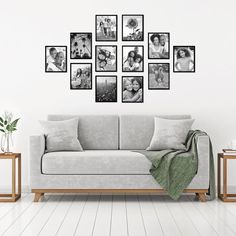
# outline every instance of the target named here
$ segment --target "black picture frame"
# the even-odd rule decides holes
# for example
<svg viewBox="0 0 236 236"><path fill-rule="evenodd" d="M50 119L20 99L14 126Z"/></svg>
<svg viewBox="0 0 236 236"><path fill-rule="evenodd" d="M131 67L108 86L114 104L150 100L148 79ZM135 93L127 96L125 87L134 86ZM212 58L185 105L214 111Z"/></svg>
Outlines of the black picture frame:
<svg viewBox="0 0 236 236"><path fill-rule="evenodd" d="M147 39L148 48L147 53L148 51L148 59L153 60L166 60L170 59L170 32L148 32L148 41ZM150 49L149 51L150 45L150 35L154 35L152 34L167 35L168 35L168 57L159 58L155 57L151 57L150 54Z"/></svg>
<svg viewBox="0 0 236 236"><path fill-rule="evenodd" d="M117 42L118 40L118 15L102 14L98 14L100 15L95 15L95 40L98 42ZM103 17L101 16L114 17L116 18L116 34L115 39L98 39L97 24L98 17Z"/></svg>
<svg viewBox="0 0 236 236"><path fill-rule="evenodd" d="M145 64L144 57L144 46L142 45L123 45L122 48L122 72L131 73L143 73L144 71L144 62ZM135 47L141 47L142 49L142 70L131 70L133 71L124 70L124 63L127 61L123 62L124 58L124 48L130 48L128 47L135 49ZM128 59L127 57L126 61ZM135 50L130 50L133 51Z"/></svg>
<svg viewBox="0 0 236 236"><path fill-rule="evenodd" d="M67 46L65 45L46 45L45 48L45 73L67 73L67 62L68 64L67 55ZM47 57L48 59L47 50L49 48L62 48L64 47L65 49L65 70L61 71L49 71L47 70L48 64Z"/></svg>
<svg viewBox="0 0 236 236"><path fill-rule="evenodd" d="M153 63L148 63L148 89L151 90L170 90L170 63L155 63L151 62ZM168 75L167 73L168 79L167 77L168 81L168 86L166 87L151 87L151 84L150 79L151 81L150 74L150 66L153 65L159 66L157 65L167 66L168 68Z"/></svg>
<svg viewBox="0 0 236 236"><path fill-rule="evenodd" d="M96 75L95 78L95 102L100 103L117 103L117 76L115 75ZM101 78L112 78L110 77L115 78L115 92L114 99L110 101L109 100L108 101L106 97L102 96L104 100L103 101L100 97L99 99L100 94L99 96L98 85L98 79ZM105 91L105 94L109 95L108 91ZM107 86L106 83L105 86ZM108 89L109 88L105 89L108 90Z"/></svg>
<svg viewBox="0 0 236 236"><path fill-rule="evenodd" d="M70 32L70 59L75 60L85 60L92 59L93 54L92 50L93 51L92 32ZM90 49L86 48L88 52L89 50L91 55L87 57L87 55L84 59L82 56L82 58L78 56L76 57L72 57L72 42L73 38L72 40L73 35L77 34L86 35L87 35L87 38L89 35L90 39L90 43L91 47Z"/></svg>
<svg viewBox="0 0 236 236"><path fill-rule="evenodd" d="M123 14L122 17L122 41L133 41L137 42L140 41L144 41L144 15L142 14ZM134 16L141 17L142 17L142 37L141 39L133 40L125 39L124 34L124 17L130 17L128 16L132 17L136 17Z"/></svg>
<svg viewBox="0 0 236 236"><path fill-rule="evenodd" d="M196 47L194 46L189 46L183 45L185 46L173 46L173 72L176 73L195 73L196 71ZM193 70L176 70L175 67L176 62L174 61L176 60L175 56L176 50L180 50L181 48L187 50L187 51L189 50L193 51Z"/></svg>
<svg viewBox="0 0 236 236"><path fill-rule="evenodd" d="M70 90L92 90L92 85L93 81L92 80L93 76L93 72L92 63L70 63ZM90 73L91 83L91 87L87 88L73 88L72 83L72 75L73 77L72 73L73 73L72 69L73 65L90 65Z"/></svg>
<svg viewBox="0 0 236 236"><path fill-rule="evenodd" d="M122 81L122 86L121 97L122 103L144 103L144 76L122 76L122 80L121 83ZM137 77L142 79L142 101L124 101L123 97L124 87L124 78L137 78Z"/></svg>
<svg viewBox="0 0 236 236"><path fill-rule="evenodd" d="M106 72L110 73L113 72L117 72L117 59L118 57L117 52L118 54L117 49L117 45L96 45L95 48L95 72L103 72L108 73ZM97 54L98 48L102 48L100 47L115 47L116 51L116 56L115 54L116 58L115 69L113 70L99 70L97 69L98 63L97 65L98 61L98 52Z"/></svg>

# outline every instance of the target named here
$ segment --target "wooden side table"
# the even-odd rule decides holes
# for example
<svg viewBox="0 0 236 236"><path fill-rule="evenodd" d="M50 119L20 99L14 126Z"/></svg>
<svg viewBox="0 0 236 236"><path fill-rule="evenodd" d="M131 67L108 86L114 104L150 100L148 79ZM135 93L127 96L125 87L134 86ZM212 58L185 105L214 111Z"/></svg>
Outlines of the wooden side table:
<svg viewBox="0 0 236 236"><path fill-rule="evenodd" d="M19 153L11 153L7 154L3 153L0 153L0 160L3 159L8 159L12 160L12 193L10 194L0 194L0 202L14 202L18 200L21 196L21 154ZM16 193L16 159L18 159L18 193Z"/></svg>
<svg viewBox="0 0 236 236"><path fill-rule="evenodd" d="M227 191L227 160L230 159L236 159L236 155L227 155L222 153L218 153L218 195L219 199L220 199L225 202L236 202L236 194L229 194ZM223 193L221 193L221 160L223 160Z"/></svg>

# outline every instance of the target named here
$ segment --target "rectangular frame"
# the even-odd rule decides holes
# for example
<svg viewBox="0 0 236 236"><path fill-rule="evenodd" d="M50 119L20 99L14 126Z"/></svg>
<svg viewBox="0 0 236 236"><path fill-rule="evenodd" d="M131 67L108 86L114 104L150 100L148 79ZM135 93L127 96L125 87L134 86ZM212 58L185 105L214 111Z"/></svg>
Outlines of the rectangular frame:
<svg viewBox="0 0 236 236"><path fill-rule="evenodd" d="M107 73L107 72L110 73L117 72L118 68L117 64L118 58L118 54L117 45L96 45L95 48L95 72L100 72L104 73L102 72ZM113 71L109 70L105 70L103 71L97 70L97 55L98 57L97 52L97 48L99 47L115 47L116 49L116 70L111 70Z"/></svg>
<svg viewBox="0 0 236 236"><path fill-rule="evenodd" d="M93 36L92 32L70 32L70 53L69 51L70 55L70 59L73 60L91 60L93 56L93 38L92 34ZM71 45L72 41L71 38L71 34L91 34L91 58L72 58L71 55Z"/></svg>
<svg viewBox="0 0 236 236"><path fill-rule="evenodd" d="M12 193L10 194L0 194L0 202L16 202L21 196L21 154L19 153L13 153L9 154L0 154L0 160L3 159L4 159L12 160ZM16 159L18 159L18 193L16 193Z"/></svg>
<svg viewBox="0 0 236 236"><path fill-rule="evenodd" d="M95 102L98 103L117 103L118 100L117 95L118 86L117 83L117 76L115 75L96 75L95 78ZM103 102L97 101L97 78L99 77L115 77L116 79L116 101L101 101Z"/></svg>
<svg viewBox="0 0 236 236"><path fill-rule="evenodd" d="M176 45L174 46L173 47L173 72L176 73L195 73L196 71L196 47L191 45L180 46ZM193 47L194 49L194 70L192 71L175 71L175 48L178 47Z"/></svg>
<svg viewBox="0 0 236 236"><path fill-rule="evenodd" d="M122 68L122 72L131 73L143 73L144 71L144 61L145 63L144 56L144 46L142 45L122 45L122 64L121 62ZM143 55L142 70L140 71L125 71L123 67L123 60L124 54L123 56L124 51L123 53L123 48L124 48L127 47L142 47L142 57Z"/></svg>
<svg viewBox="0 0 236 236"><path fill-rule="evenodd" d="M133 103L131 104L135 103L140 104L140 103L144 103L144 76L140 76L134 75L136 76L125 75L127 76L122 76L122 82L121 80L122 86L121 95L121 99L122 103L130 103L128 104ZM123 78L124 78L126 77L142 77L142 84L143 98L141 102L138 102L126 101L127 102L123 101L123 91L124 87Z"/></svg>
<svg viewBox="0 0 236 236"><path fill-rule="evenodd" d="M170 32L148 32L148 40L147 45L148 43L148 49L147 47L148 51L148 59L153 60L169 60L170 58ZM154 33L159 34L168 34L169 41L168 42L168 58L151 58L149 54L149 35L152 34L156 34Z"/></svg>
<svg viewBox="0 0 236 236"><path fill-rule="evenodd" d="M121 25L122 29L122 36L121 34L122 41L129 42L140 42L144 41L144 15L142 14L122 14L122 27ZM132 16L130 17L135 16L142 16L142 37L143 35L142 40L124 40L123 35L123 30L124 32L123 27L123 17L126 16Z"/></svg>
<svg viewBox="0 0 236 236"><path fill-rule="evenodd" d="M148 63L148 90L170 90L170 63L163 63L159 62L161 63L152 62L150 63ZM168 88L150 88L149 71L150 73L149 65L152 64L165 64L169 66L168 82Z"/></svg>
<svg viewBox="0 0 236 236"><path fill-rule="evenodd" d="M117 42L118 40L118 15L102 14L98 14L100 15L95 15L95 40L98 42ZM97 17L99 16L115 16L116 18L116 39L114 40L98 40L97 37Z"/></svg>
<svg viewBox="0 0 236 236"><path fill-rule="evenodd" d="M46 45L45 48L45 73L67 73L68 61L68 57L67 59L68 55L67 50L67 46L65 45ZM47 56L46 58L47 54L47 47L65 47L66 55L65 54L66 58L66 67L65 71L48 71L46 70L47 60Z"/></svg>
<svg viewBox="0 0 236 236"><path fill-rule="evenodd" d="M83 62L85 63L70 63L70 90L92 90L93 85L92 87L93 82L92 77L93 79L92 75L93 77L93 70L92 63L87 63ZM91 88L75 88L77 89L73 88L72 88L71 84L72 80L72 73L71 75L72 69L72 65L73 65L76 64L84 64L91 65Z"/></svg>

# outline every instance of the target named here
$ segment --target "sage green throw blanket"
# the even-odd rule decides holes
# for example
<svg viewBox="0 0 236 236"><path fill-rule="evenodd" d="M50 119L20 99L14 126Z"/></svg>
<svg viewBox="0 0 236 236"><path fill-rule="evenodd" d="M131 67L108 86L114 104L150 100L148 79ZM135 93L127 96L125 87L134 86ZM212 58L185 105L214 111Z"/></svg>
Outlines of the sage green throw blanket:
<svg viewBox="0 0 236 236"><path fill-rule="evenodd" d="M144 155L152 162L152 166L150 172L155 179L167 192L170 197L175 200L179 198L185 188L187 188L196 174L198 170L198 162L197 143L197 139L199 136L206 135L206 133L198 130L193 131L191 130L188 134L186 141L186 150L173 150L151 151L135 151ZM210 159L210 179L208 195L209 195L209 200L213 200L215 197L215 181L214 162L211 141L209 153Z"/></svg>

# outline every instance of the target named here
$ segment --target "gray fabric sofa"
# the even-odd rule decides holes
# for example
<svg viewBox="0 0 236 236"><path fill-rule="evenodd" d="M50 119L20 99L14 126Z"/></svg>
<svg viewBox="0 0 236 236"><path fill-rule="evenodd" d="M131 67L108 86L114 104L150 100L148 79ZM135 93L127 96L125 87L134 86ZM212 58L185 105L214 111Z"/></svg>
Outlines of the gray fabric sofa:
<svg viewBox="0 0 236 236"><path fill-rule="evenodd" d="M70 119L75 117L79 118L79 126L78 136L84 152L57 152L45 153L45 139L43 135L35 136L30 136L30 181L32 192L35 193L35 201L38 201L44 193L61 192L90 192L132 193L136 192L149 193L159 193L164 191L149 173L151 165L150 161L143 155L132 150L144 150L149 146L154 130L154 115L123 115L119 116L111 115L85 115L81 116L63 115L49 115L47 119L53 121ZM186 192L196 193L203 202L205 199L205 194L208 190L209 184L209 140L208 136L200 136L197 143L199 157L198 172L191 183L185 191ZM187 115L177 115L175 116L158 116L170 119L186 119L191 117Z"/></svg>

